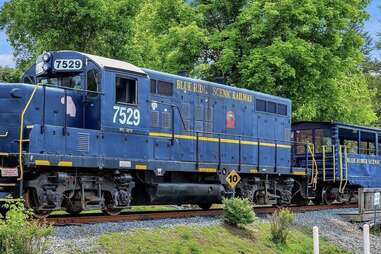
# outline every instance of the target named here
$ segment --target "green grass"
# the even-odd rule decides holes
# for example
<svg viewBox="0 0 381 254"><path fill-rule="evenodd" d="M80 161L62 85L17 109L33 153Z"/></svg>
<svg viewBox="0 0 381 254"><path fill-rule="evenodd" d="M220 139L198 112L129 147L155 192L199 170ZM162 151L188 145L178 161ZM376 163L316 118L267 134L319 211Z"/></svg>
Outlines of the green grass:
<svg viewBox="0 0 381 254"><path fill-rule="evenodd" d="M200 227L180 226L172 228L161 228L153 230L143 229L136 230L128 233L114 233L102 235L98 240L98 247L101 253L117 254L132 253L149 253L166 254L170 253L181 254L195 253L228 254L232 253L275 254L280 253L285 254L312 253L312 248L313 244L310 231L302 228L293 228L286 245L274 244L270 239L270 224L253 224L245 229L239 229L234 227L223 225L217 225L205 227ZM320 242L320 253L325 254L342 254L349 253L333 245L322 239Z"/></svg>

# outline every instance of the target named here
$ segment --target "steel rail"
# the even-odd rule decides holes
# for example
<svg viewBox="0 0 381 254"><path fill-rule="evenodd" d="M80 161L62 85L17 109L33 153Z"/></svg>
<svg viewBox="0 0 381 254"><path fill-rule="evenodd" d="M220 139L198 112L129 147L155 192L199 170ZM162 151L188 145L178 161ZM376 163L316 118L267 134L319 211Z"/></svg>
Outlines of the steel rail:
<svg viewBox="0 0 381 254"><path fill-rule="evenodd" d="M94 214L82 214L75 216L67 215L61 216L63 215L50 216L47 218L41 219L42 222L58 226L66 225L85 224L112 222L137 221L180 218L201 217L214 217L223 215L223 209L211 209L206 211L202 210L181 210L159 211L137 212L126 212L116 216L108 216L100 213ZM352 208L357 207L357 204L336 204L332 205L291 206L287 208L296 213L301 213L311 211L315 211L331 209ZM271 214L281 208L273 207L254 207L254 212L257 214Z"/></svg>

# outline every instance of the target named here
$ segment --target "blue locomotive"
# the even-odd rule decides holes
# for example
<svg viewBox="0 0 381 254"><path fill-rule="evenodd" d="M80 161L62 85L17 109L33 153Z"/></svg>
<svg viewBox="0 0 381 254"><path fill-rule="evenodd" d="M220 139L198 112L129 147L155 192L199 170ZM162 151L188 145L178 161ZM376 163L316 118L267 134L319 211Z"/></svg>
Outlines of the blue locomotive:
<svg viewBox="0 0 381 254"><path fill-rule="evenodd" d="M0 171L0 194L3 199L10 194L14 197L22 197L37 216L47 216L51 211L63 209L74 215L88 209L101 209L107 214L114 215L131 205L152 204L196 204L205 209L227 197L234 195L247 198L256 204L287 205L293 203L304 203L312 198L328 200L326 193L334 196L336 184L340 182L338 193L346 193L353 180L347 175L349 166L339 166L331 160L347 157L333 147L339 143L327 143L326 153L320 153L314 145L316 135L311 139L299 135L297 127L308 128L303 125L293 125L297 143L292 143L291 116L291 102L287 99L248 90L137 67L125 62L73 51L45 52L23 76L23 84L0 84ZM364 179L352 183L360 185L376 181ZM324 184L324 195L318 194ZM332 174L332 165L336 165L337 170ZM322 164L321 156L328 159ZM336 174L338 181L330 178ZM320 169L324 166L324 176ZM378 141L375 150L378 154Z"/></svg>

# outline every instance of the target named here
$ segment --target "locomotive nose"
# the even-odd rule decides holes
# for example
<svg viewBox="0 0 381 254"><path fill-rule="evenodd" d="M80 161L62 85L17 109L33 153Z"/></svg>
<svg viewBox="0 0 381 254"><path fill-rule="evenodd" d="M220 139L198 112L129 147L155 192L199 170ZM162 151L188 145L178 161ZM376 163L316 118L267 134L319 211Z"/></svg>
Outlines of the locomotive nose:
<svg viewBox="0 0 381 254"><path fill-rule="evenodd" d="M25 88L22 84L18 84L0 83L0 153L13 153L17 152L18 142L18 137L20 120L20 116L22 108L25 103Z"/></svg>

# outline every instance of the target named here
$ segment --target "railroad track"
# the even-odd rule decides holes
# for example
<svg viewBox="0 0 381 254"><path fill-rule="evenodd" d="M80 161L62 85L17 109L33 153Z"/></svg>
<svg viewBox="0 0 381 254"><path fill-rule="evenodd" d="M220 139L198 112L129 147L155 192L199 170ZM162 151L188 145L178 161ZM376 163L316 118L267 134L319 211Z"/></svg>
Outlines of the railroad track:
<svg viewBox="0 0 381 254"><path fill-rule="evenodd" d="M46 223L54 225L70 225L81 224L98 223L111 222L134 221L152 220L181 218L198 217L208 217L219 216L223 214L223 209L211 209L206 211L200 210L182 210L160 211L138 212L128 212L115 216L107 216L100 213L98 214L86 214L74 216L69 215L51 216L42 220ZM310 211L315 211L339 208L354 208L358 206L355 204L349 204L347 205L334 205L300 206L294 206L288 207L293 213L300 213ZM273 207L255 207L254 210L256 214L270 214L279 208Z"/></svg>

